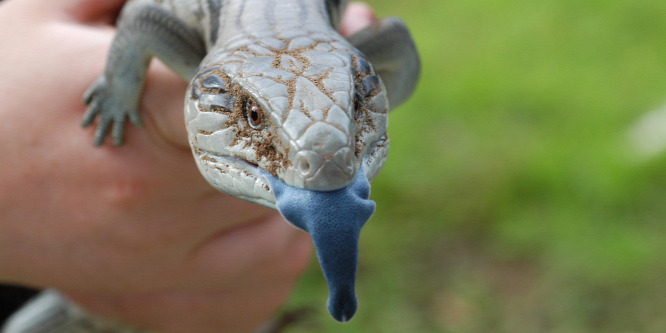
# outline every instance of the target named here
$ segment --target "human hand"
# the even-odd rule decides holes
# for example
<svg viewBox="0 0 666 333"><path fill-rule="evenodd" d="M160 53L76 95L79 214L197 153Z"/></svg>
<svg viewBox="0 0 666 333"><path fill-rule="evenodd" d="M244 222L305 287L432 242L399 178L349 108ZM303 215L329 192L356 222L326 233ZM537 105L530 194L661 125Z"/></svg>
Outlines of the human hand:
<svg viewBox="0 0 666 333"><path fill-rule="evenodd" d="M128 129L125 147L92 148L93 129L83 130L78 126L85 107L81 104L81 95L102 71L113 32L112 21L124 0L11 0L0 3L0 47L3 51L0 74L0 153L2 160L0 179L0 281L42 288L57 288L91 311L143 327L166 332L204 332L247 331L264 323L285 300L291 287L307 263L311 247L309 237L285 223L275 212L217 192L204 181L196 168L187 142L183 117L183 94L187 84L156 61L151 68L142 100L142 114L146 129Z"/></svg>
<svg viewBox="0 0 666 333"><path fill-rule="evenodd" d="M128 130L128 144L120 149L108 145L100 149L92 148L93 130L82 130L79 125L84 108L80 99L86 88L102 71L113 31L109 21L124 1L75 0L59 1L13 0L0 4L0 47L3 51L0 74L0 153L2 160L0 179L0 280L41 288L56 287L90 310L137 325L167 332L202 332L245 331L263 324L285 300L294 282L309 260L310 244L308 236L285 223L275 212L219 193L206 183L197 170L186 142L183 120L183 96L186 84L167 69L156 64L149 75L142 106L146 130Z"/></svg>

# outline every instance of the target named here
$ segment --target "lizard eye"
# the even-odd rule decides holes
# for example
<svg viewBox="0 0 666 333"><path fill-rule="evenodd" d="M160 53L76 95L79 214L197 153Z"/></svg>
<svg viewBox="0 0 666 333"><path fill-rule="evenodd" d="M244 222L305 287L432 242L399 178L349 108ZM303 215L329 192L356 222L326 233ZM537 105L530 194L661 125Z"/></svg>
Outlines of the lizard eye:
<svg viewBox="0 0 666 333"><path fill-rule="evenodd" d="M250 126L255 129L260 127L262 123L263 119L263 113L261 109L256 102L251 100L247 100L245 108L245 116Z"/></svg>

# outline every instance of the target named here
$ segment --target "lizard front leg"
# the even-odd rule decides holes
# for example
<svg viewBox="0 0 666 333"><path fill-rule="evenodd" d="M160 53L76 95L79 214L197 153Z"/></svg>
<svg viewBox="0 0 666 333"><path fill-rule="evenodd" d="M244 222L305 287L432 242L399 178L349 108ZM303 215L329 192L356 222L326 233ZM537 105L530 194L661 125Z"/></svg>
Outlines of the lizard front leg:
<svg viewBox="0 0 666 333"><path fill-rule="evenodd" d="M182 77L189 80L194 74L201 60L205 55L205 47L200 33L186 24L168 10L157 5L144 3L136 5L128 5L124 8L118 23L118 30L111 46L105 71L91 86L84 95L84 102L89 106L82 120L82 127L88 127L99 117L94 142L97 147L102 144L109 130L113 126L112 135L113 143L118 146L122 145L124 140L124 125L128 118L137 128L143 125L138 111L141 93L150 61L154 56L158 58Z"/></svg>

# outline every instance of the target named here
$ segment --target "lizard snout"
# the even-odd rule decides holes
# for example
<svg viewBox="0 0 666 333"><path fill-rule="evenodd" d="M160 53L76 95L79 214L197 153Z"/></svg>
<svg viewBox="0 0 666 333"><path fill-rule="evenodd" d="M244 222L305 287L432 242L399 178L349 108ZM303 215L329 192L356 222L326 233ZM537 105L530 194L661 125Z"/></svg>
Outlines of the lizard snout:
<svg viewBox="0 0 666 333"><path fill-rule="evenodd" d="M330 156L323 156L315 151L310 150L302 151L298 153L292 167L293 183L295 186L310 190L323 191L328 191L340 189L350 184L353 180L356 169L354 156L354 152L348 147L343 147Z"/></svg>
<svg viewBox="0 0 666 333"><path fill-rule="evenodd" d="M315 122L300 136L298 140L292 141L292 146L290 150L290 158L291 164L285 171L283 180L289 185L304 189L318 191L330 191L343 188L352 183L360 164L355 155L355 150L350 142L349 135L344 130L325 122Z"/></svg>

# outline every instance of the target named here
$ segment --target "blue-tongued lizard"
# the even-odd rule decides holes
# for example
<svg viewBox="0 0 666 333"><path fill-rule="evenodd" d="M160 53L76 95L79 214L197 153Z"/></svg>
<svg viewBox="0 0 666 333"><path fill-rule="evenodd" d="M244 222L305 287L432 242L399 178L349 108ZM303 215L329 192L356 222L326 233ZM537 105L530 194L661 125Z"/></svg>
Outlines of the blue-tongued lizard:
<svg viewBox="0 0 666 333"><path fill-rule="evenodd" d="M82 126L96 125L94 144L101 145L109 133L115 145L122 145L126 120L140 127L139 103L149 61L155 56L190 83L185 95L185 119L194 158L202 174L212 186L233 196L279 210L289 222L311 234L330 292L328 307L332 316L339 321L349 321L357 309L354 287L357 265L358 239L361 228L374 212L374 202L369 200L370 182L378 173L386 160L388 148L388 111L411 96L419 76L420 64L414 44L405 25L397 18L386 18L345 39L336 31L348 1L342 0L132 0L123 8L104 72L84 95L88 107ZM16 314L3 329L4 333L49 332L139 332L133 328L101 318L78 307L55 290L47 290Z"/></svg>

